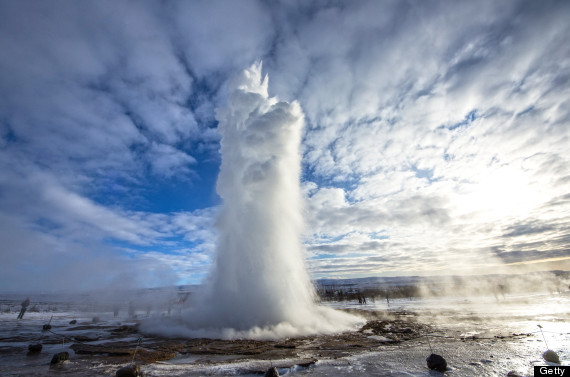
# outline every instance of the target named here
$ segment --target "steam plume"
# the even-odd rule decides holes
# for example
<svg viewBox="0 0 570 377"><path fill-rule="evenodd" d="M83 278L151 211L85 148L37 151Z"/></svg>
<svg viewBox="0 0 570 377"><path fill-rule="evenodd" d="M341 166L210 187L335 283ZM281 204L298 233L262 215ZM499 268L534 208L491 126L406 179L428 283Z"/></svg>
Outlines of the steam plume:
<svg viewBox="0 0 570 377"><path fill-rule="evenodd" d="M360 323L359 318L315 305L315 293L304 265L303 250L300 238L303 227L300 175L301 158L299 150L303 125L303 113L297 102L287 103L268 96L268 76L262 78L261 63L257 63L230 81L227 106L218 110L219 130L222 136L221 148L222 162L216 190L223 199L223 206L217 224L219 239L214 265L206 284L206 290L195 299L193 310L185 316L186 332L192 336L207 336L269 338L332 332L350 329Z"/></svg>

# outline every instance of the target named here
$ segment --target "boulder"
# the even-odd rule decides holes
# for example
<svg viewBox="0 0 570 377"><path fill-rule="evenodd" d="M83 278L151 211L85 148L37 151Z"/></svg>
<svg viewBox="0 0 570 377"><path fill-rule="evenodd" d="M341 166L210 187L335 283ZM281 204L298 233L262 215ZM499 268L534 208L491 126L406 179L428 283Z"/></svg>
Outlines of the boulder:
<svg viewBox="0 0 570 377"><path fill-rule="evenodd" d="M43 331L46 331L51 329L53 327L49 324L44 324L42 328Z"/></svg>
<svg viewBox="0 0 570 377"><path fill-rule="evenodd" d="M78 323L77 322L77 320L72 320L68 323L71 325Z"/></svg>
<svg viewBox="0 0 570 377"><path fill-rule="evenodd" d="M33 354L40 353L43 347L42 344L30 344L28 347L28 354Z"/></svg>
<svg viewBox="0 0 570 377"><path fill-rule="evenodd" d="M553 351L552 350L548 350L544 352L542 356L544 360L550 362L560 364L560 360L558 355Z"/></svg>
<svg viewBox="0 0 570 377"><path fill-rule="evenodd" d="M441 356L436 354L430 354L426 359L427 365L429 369L434 370L441 372L445 372L445 371L447 367L447 363L445 359Z"/></svg>
<svg viewBox="0 0 570 377"><path fill-rule="evenodd" d="M276 367L272 367L268 369L265 374L264 377L279 377L279 375L278 371Z"/></svg>
<svg viewBox="0 0 570 377"><path fill-rule="evenodd" d="M136 365L132 364L134 365L130 365L120 368L116 373L116 377L140 377L143 375L140 370L140 365Z"/></svg>
<svg viewBox="0 0 570 377"><path fill-rule="evenodd" d="M62 352L55 354L52 358L50 364L52 365L61 363L69 359L69 353L67 352Z"/></svg>

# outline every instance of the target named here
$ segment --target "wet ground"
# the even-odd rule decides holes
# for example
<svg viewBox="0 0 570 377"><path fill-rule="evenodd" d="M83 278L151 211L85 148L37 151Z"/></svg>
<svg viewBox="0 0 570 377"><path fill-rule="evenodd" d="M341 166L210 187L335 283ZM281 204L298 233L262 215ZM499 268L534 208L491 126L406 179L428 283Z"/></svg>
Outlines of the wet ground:
<svg viewBox="0 0 570 377"><path fill-rule="evenodd" d="M432 352L442 355L449 363L445 376L506 376L509 371L516 371L521 375L532 376L533 365L547 365L541 356L547 347L556 351L564 365L568 365L570 348L570 295L556 295L536 295L532 297L508 297L499 302L450 298L414 300L393 300L390 304L380 301L366 305L344 302L328 303L333 307L358 313L367 318L367 323L357 331L340 334L268 341L248 340L174 339L147 336L138 332L137 320L113 316L113 312L89 312L70 306L43 304L38 311L27 313L22 321L15 320L18 313L4 309L0 315L0 375L5 376L114 376L117 369L134 362L140 365L146 376L261 375L271 366L277 366L281 375L294 376L343 376L440 376L444 374L427 369L425 359ZM52 355L62 351L70 353L70 360L56 366L49 366ZM28 354L29 344L43 344L40 354ZM42 331L43 325L49 322L52 329ZM143 318L147 313L136 313Z"/></svg>

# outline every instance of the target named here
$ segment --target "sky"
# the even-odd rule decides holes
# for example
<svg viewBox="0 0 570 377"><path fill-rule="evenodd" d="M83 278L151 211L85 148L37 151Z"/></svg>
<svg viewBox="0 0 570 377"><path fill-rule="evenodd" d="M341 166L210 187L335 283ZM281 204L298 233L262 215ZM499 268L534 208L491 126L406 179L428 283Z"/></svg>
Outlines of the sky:
<svg viewBox="0 0 570 377"><path fill-rule="evenodd" d="M312 279L378 276L471 274L570 268L570 1L291 1L0 1L0 290L88 289L201 283L208 272L216 245L215 221L222 202L215 189L221 161L216 112L227 101L227 82L239 72L260 61L268 80L269 95L300 104L305 120L301 146L304 237L307 267Z"/></svg>

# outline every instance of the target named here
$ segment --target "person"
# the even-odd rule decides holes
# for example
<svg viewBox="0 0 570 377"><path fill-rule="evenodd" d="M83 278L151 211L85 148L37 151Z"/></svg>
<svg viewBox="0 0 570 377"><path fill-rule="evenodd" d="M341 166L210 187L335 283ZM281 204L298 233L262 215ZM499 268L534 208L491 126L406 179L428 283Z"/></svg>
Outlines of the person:
<svg viewBox="0 0 570 377"><path fill-rule="evenodd" d="M28 296L21 304L21 310L17 318L18 320L22 319L30 303L30 300Z"/></svg>
<svg viewBox="0 0 570 377"><path fill-rule="evenodd" d="M367 304L365 296L362 296L362 302L363 304Z"/></svg>
<svg viewBox="0 0 570 377"><path fill-rule="evenodd" d="M128 314L130 318L136 318L136 315L134 305L132 301L129 301L128 308Z"/></svg>

